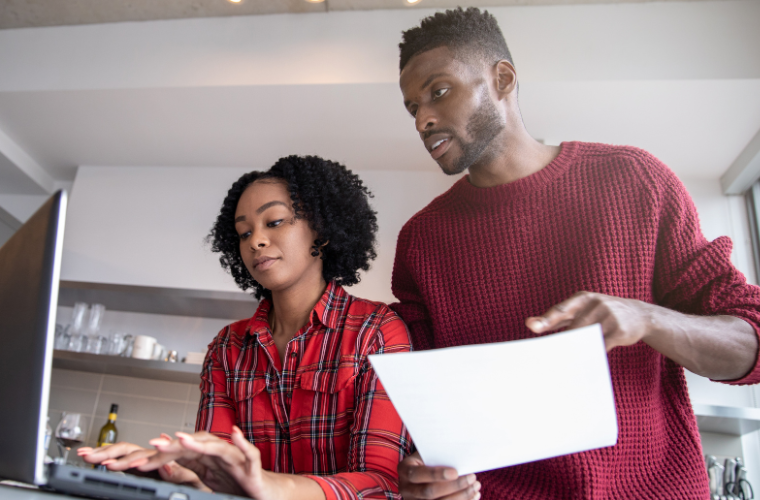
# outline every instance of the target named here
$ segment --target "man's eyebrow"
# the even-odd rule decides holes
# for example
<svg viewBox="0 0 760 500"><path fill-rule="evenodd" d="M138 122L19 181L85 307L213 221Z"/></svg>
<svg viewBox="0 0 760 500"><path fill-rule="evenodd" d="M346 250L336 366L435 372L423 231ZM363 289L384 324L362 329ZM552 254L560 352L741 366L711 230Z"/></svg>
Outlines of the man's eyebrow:
<svg viewBox="0 0 760 500"><path fill-rule="evenodd" d="M266 203L257 209L255 213L260 214L262 213L269 208L276 205L281 205L286 207L288 206L287 204L283 202L278 200L276 200Z"/></svg>
<svg viewBox="0 0 760 500"><path fill-rule="evenodd" d="M429 76L425 81L421 87L421 89L424 89L428 87L434 79L444 76L447 76L447 74L443 72L438 72L440 73L435 73Z"/></svg>

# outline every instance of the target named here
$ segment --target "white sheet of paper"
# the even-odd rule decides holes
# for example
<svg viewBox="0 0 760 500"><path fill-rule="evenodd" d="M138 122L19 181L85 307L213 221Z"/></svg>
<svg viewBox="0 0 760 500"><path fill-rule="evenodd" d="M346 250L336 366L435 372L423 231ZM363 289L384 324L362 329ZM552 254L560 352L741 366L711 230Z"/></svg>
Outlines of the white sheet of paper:
<svg viewBox="0 0 760 500"><path fill-rule="evenodd" d="M373 355L369 358L386 391L409 431L426 466L446 465L456 468L459 474L468 474L613 445L617 442L618 431L615 404L601 328L599 324L533 339L405 353Z"/></svg>

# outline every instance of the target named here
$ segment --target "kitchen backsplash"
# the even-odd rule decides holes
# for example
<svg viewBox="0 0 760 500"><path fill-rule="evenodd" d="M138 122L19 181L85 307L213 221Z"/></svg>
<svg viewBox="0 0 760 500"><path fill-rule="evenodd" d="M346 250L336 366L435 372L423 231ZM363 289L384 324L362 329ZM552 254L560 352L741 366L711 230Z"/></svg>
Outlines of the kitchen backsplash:
<svg viewBox="0 0 760 500"><path fill-rule="evenodd" d="M111 403L120 405L116 424L119 434L118 439L147 447L150 439L157 437L163 432L173 435L176 431L194 431L200 392L197 384L178 383L90 373L53 368L49 406L50 425L54 430L64 411L80 413L83 418L84 446L94 446L101 426L106 422ZM58 456L54 440L49 451L51 457ZM73 450L69 458L76 456Z"/></svg>
<svg viewBox="0 0 760 500"><path fill-rule="evenodd" d="M147 447L150 439L157 437L163 432L173 435L176 431L194 431L200 395L198 384L187 384L90 373L53 368L49 409L51 427L55 429L63 411L77 412L83 415L85 436L84 446L94 446L101 426L106 422L111 403L120 405L116 424L119 431L119 439ZM728 457L742 456L741 437L710 433L701 433L704 454L717 455L722 460ZM50 456L57 456L54 441L50 450ZM69 458L76 457L73 451Z"/></svg>

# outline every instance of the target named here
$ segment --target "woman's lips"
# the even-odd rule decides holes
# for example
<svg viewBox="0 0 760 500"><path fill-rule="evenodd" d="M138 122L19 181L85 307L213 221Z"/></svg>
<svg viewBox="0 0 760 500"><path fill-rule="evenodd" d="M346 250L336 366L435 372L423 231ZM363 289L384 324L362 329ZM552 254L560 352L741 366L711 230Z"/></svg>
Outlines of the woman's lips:
<svg viewBox="0 0 760 500"><path fill-rule="evenodd" d="M255 265L254 268L255 270L260 271L266 270L272 266L276 261L278 259L270 258L269 259L265 259Z"/></svg>

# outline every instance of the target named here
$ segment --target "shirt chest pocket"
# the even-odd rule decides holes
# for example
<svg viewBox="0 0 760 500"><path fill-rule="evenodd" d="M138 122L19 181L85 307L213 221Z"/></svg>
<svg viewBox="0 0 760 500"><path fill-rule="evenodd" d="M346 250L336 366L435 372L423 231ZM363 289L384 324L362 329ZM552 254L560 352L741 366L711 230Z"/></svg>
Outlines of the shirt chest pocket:
<svg viewBox="0 0 760 500"><path fill-rule="evenodd" d="M322 462L319 474L333 474L345 470L347 461L355 408L355 382L358 372L357 367L349 365L334 369L303 370L297 374L291 406L291 435L294 446L303 447L304 456L318 456Z"/></svg>
<svg viewBox="0 0 760 500"><path fill-rule="evenodd" d="M238 425L247 423L262 422L272 419L272 415L271 402L269 401L264 374L256 373L243 373L239 372L233 374L228 380L228 391L234 404L237 415L237 421Z"/></svg>

